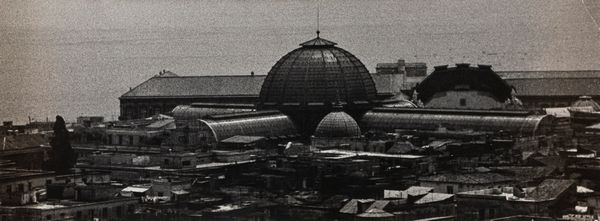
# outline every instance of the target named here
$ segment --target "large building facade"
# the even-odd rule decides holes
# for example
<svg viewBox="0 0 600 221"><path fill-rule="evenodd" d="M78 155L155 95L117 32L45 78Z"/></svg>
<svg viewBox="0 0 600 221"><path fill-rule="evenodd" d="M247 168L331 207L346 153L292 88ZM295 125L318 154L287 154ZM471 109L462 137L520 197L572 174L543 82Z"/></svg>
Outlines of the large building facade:
<svg viewBox="0 0 600 221"><path fill-rule="evenodd" d="M426 76L425 64L399 62L378 65L377 73L371 74L359 59L333 42L317 36L288 53L277 61L266 76L238 76L178 77L166 72L154 77L120 97L124 119L144 117L164 111L170 111L174 117L176 128L171 132L170 145L216 148L224 141L234 137L238 140L250 138L273 144L294 140L307 141L316 146L323 148L344 146L348 149L361 150L365 140L363 132L385 133L415 129L435 132L441 130L464 132L472 131L499 132L519 137L543 136L551 127L552 117L543 115L535 115L528 112L514 110L520 107L513 88L488 66L482 65L457 64L456 67L437 66L434 72ZM166 109L157 109L152 106L161 106L161 102L167 102ZM403 93L412 93L412 103Z"/></svg>

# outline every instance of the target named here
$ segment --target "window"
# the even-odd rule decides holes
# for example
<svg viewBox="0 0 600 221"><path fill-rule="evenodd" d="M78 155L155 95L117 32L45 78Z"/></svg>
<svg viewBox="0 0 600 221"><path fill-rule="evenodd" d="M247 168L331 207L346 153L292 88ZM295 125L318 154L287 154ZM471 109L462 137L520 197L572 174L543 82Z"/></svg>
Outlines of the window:
<svg viewBox="0 0 600 221"><path fill-rule="evenodd" d="M65 213L60 213L60 217L63 218L65 218Z"/></svg>
<svg viewBox="0 0 600 221"><path fill-rule="evenodd" d="M163 163L164 161L164 163L162 164L167 165L170 163L169 159L164 159Z"/></svg>
<svg viewBox="0 0 600 221"><path fill-rule="evenodd" d="M453 186L449 185L447 187L447 193L449 194L453 194L454 193Z"/></svg>
<svg viewBox="0 0 600 221"><path fill-rule="evenodd" d="M102 216L103 218L107 218L108 216L108 207L107 209L106 207L102 209Z"/></svg>
<svg viewBox="0 0 600 221"><path fill-rule="evenodd" d="M116 209L116 215L120 217L122 214L122 208L123 210L122 206L118 206Z"/></svg>
<svg viewBox="0 0 600 221"><path fill-rule="evenodd" d="M82 212L81 211L77 211L76 214L77 221L78 220L80 220L82 216Z"/></svg>
<svg viewBox="0 0 600 221"><path fill-rule="evenodd" d="M482 208L480 209L479 210L479 220L484 220L485 218L485 210L486 209Z"/></svg>
<svg viewBox="0 0 600 221"><path fill-rule="evenodd" d="M191 163L188 159L187 161L183 161L182 164L183 166L187 166L191 165Z"/></svg>
<svg viewBox="0 0 600 221"><path fill-rule="evenodd" d="M466 106L466 99L465 98L461 98L460 101L460 106Z"/></svg>
<svg viewBox="0 0 600 221"><path fill-rule="evenodd" d="M52 184L52 180L51 179L47 179L46 181L46 185Z"/></svg>
<svg viewBox="0 0 600 221"><path fill-rule="evenodd" d="M11 193L12 191L12 187L10 184L6 186L6 193Z"/></svg>
<svg viewBox="0 0 600 221"><path fill-rule="evenodd" d="M24 184L20 183L19 185L18 183L18 191L21 192L25 192Z"/></svg>
<svg viewBox="0 0 600 221"><path fill-rule="evenodd" d="M159 192L157 193L159 197L161 197L165 194L163 192Z"/></svg>
<svg viewBox="0 0 600 221"><path fill-rule="evenodd" d="M52 219L52 215L46 215L46 220L51 220Z"/></svg>
<svg viewBox="0 0 600 221"><path fill-rule="evenodd" d="M129 137L129 145L132 146L133 146L134 142L133 143L134 139L134 138L131 134Z"/></svg>
<svg viewBox="0 0 600 221"><path fill-rule="evenodd" d="M31 191L33 189L32 184L32 182L28 182L28 190Z"/></svg>

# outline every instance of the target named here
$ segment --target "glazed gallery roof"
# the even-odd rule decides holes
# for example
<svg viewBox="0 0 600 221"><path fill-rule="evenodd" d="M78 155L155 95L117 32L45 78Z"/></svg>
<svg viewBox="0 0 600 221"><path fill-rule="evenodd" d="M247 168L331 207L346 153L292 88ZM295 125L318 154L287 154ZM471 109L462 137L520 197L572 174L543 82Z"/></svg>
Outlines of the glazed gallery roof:
<svg viewBox="0 0 600 221"><path fill-rule="evenodd" d="M430 130L434 131L444 127L449 130L462 131L476 131L499 132L501 131L515 135L522 136L535 136L545 134L547 129L551 127L554 118L549 115L531 115L530 113L522 111L490 111L468 110L419 109L411 108L374 108L363 116L360 122L363 129L379 131L393 132L397 129L424 130Z"/></svg>
<svg viewBox="0 0 600 221"><path fill-rule="evenodd" d="M473 67L468 64L456 64L456 67L440 66L436 66L434 71L423 80L416 88L420 100L426 103L437 93L446 91L466 89L471 89L488 92L495 96L498 101L503 101L510 98L512 88L491 69L491 66L483 65L478 65L477 67Z"/></svg>
<svg viewBox="0 0 600 221"><path fill-rule="evenodd" d="M298 133L290 118L278 111L256 111L258 112L237 113L217 115L212 115L199 121L210 129L217 141L221 141L237 135L252 136L261 136L270 139L290 138L298 136Z"/></svg>
<svg viewBox="0 0 600 221"><path fill-rule="evenodd" d="M302 43L300 48L295 49L284 56L272 67L264 81L259 97L259 108L277 107L291 103L296 108L308 108L312 105L329 105L338 100L353 105L367 104L375 100L377 92L374 81L363 63L352 54L345 50L335 46L336 43L318 37L309 41Z"/></svg>

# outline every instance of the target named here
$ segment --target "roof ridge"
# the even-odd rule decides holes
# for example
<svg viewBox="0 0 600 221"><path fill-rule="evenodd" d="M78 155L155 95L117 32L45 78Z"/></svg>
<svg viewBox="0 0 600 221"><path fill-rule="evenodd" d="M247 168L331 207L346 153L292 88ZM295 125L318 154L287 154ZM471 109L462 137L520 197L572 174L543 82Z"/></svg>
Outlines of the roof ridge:
<svg viewBox="0 0 600 221"><path fill-rule="evenodd" d="M143 85L153 79L157 77L155 76L152 77L146 80L134 87L129 89L129 90L121 95L120 98L125 96Z"/></svg>
<svg viewBox="0 0 600 221"><path fill-rule="evenodd" d="M518 73L543 72L600 72L600 69L596 70L514 70L510 71L508 70L498 71L494 71L497 73Z"/></svg>
<svg viewBox="0 0 600 221"><path fill-rule="evenodd" d="M154 76L151 78L188 78L205 77L264 77L262 76L266 77L268 75L181 75L179 76L162 76L160 77Z"/></svg>

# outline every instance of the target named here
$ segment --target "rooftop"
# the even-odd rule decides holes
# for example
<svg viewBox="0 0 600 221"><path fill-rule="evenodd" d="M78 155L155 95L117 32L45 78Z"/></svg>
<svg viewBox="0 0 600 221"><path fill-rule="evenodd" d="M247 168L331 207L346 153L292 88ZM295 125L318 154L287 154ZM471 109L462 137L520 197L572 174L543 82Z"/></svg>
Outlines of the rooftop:
<svg viewBox="0 0 600 221"><path fill-rule="evenodd" d="M427 193L427 194L416 201L415 200L414 204L423 204L434 203L443 201L454 198L454 194L438 193Z"/></svg>
<svg viewBox="0 0 600 221"><path fill-rule="evenodd" d="M419 178L419 181L433 182L452 183L475 184L480 184L480 185L492 183L505 182L509 182L513 181L513 178L505 176L500 174L494 173L469 173L467 174L442 174Z"/></svg>
<svg viewBox="0 0 600 221"><path fill-rule="evenodd" d="M344 150L334 149L331 149L327 150L322 150L317 153L330 154L335 154L336 156L325 157L325 158L330 159L343 159L355 157L370 157L387 158L410 159L418 159L426 157L424 156L419 155L399 154L390 154L370 152L356 151Z"/></svg>
<svg viewBox="0 0 600 221"><path fill-rule="evenodd" d="M55 176L54 172L42 171L31 170L13 169L0 169L0 183L1 183L24 180L41 177L50 177Z"/></svg>
<svg viewBox="0 0 600 221"><path fill-rule="evenodd" d="M493 197L500 200L514 201L531 202L555 200L564 192L573 186L575 189L575 182L571 180L551 179L546 179L537 186L520 189L514 189L517 187L507 187L478 190L463 192L456 194L463 197L475 197L479 196L484 197ZM519 192L523 194L514 194Z"/></svg>
<svg viewBox="0 0 600 221"><path fill-rule="evenodd" d="M48 141L43 135L39 134L17 134L19 135L0 136L0 148L2 148L0 152L7 150L13 150L29 148L35 147L39 147L43 145L48 145Z"/></svg>
<svg viewBox="0 0 600 221"><path fill-rule="evenodd" d="M262 75L224 75L220 76L216 75L214 76L164 76L158 77L156 76L151 78L125 93L119 98L158 97L162 97L166 98L173 97L194 97L217 96L258 96L262 83L266 76Z"/></svg>

